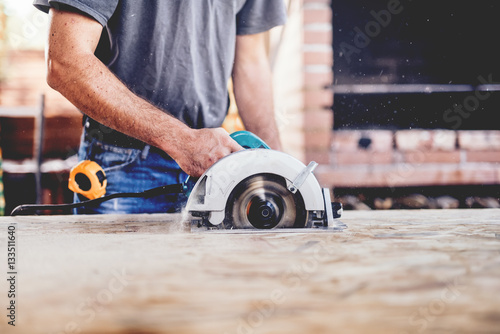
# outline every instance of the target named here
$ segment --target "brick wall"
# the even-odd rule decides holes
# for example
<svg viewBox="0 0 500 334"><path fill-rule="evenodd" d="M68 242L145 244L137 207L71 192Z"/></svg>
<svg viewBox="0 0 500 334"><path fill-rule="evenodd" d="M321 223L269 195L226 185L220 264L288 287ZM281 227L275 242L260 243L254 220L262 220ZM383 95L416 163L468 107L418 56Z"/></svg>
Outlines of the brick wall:
<svg viewBox="0 0 500 334"><path fill-rule="evenodd" d="M271 58L273 74L273 85L275 101L275 112L284 151L300 160L304 160L303 111L303 98L302 94L303 80L303 62L302 58L303 33L302 0L294 0L289 3L287 23L285 27L274 28L271 32Z"/></svg>
<svg viewBox="0 0 500 334"><path fill-rule="evenodd" d="M334 114L332 110L334 95L331 89L333 82L332 17L331 0L291 0L294 7L291 13L280 54L280 65L275 73L278 111L286 110L289 116L282 132L285 150L306 163L313 160L321 164L315 173L322 185L328 187L396 187L434 185L479 184L500 184L500 131L399 130L333 131Z"/></svg>
<svg viewBox="0 0 500 334"><path fill-rule="evenodd" d="M46 118L45 127L44 156L49 157L57 157L66 158L68 154L73 153L78 146L81 130L81 114L76 108L57 92L51 89L46 83L45 63L43 50L14 50L9 52L5 61L5 71L2 76L3 80L0 84L0 107L5 108L29 107L39 108L41 101L41 95L45 94L45 113ZM1 131L0 129L1 143L5 159L23 159L31 156L33 149L34 119L8 117L10 118L0 118Z"/></svg>
<svg viewBox="0 0 500 334"><path fill-rule="evenodd" d="M309 161L313 160L321 164L327 164L331 161L329 153L333 122L333 114L331 108L333 104L333 95L329 87L333 82L333 74L332 70L333 62L332 37L332 14L329 0L304 0L303 11L304 32L303 59L304 81L303 89L304 99L304 113L303 117L304 125L305 151L305 159Z"/></svg>
<svg viewBox="0 0 500 334"><path fill-rule="evenodd" d="M290 154L306 163L312 160L325 164L329 163L329 155L333 121L333 115L331 108L333 101L333 95L327 87L333 83L332 67L333 63L331 17L330 1L321 0L292 0L290 4L288 20L280 45L278 56L273 69L277 119L285 152Z"/></svg>
<svg viewBox="0 0 500 334"><path fill-rule="evenodd" d="M436 185L483 184L500 184L500 131L464 131L442 130L414 130L387 131L383 130L368 130L364 131L352 130L335 131L332 138L331 147L331 164L320 166L317 175L323 185L331 187L396 187Z"/></svg>

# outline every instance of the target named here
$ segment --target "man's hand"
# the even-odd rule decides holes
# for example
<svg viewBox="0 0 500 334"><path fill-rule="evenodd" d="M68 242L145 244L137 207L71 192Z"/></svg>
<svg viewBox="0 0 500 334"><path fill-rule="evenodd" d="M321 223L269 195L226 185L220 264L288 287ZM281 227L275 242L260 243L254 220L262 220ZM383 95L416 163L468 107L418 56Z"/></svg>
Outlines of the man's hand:
<svg viewBox="0 0 500 334"><path fill-rule="evenodd" d="M166 112L157 108L131 91L94 55L103 27L96 21L81 14L50 9L49 42L47 56L47 80L50 86L58 91L83 112L98 122L163 150L175 160L185 172L193 176L199 176L209 167L219 159L242 148L222 129L193 130Z"/></svg>
<svg viewBox="0 0 500 334"><path fill-rule="evenodd" d="M243 149L237 142L233 140L225 130L220 127L215 129L210 129L190 130L193 132L189 135L194 137L187 138L185 143L180 143L180 148L172 157L186 173L194 177L199 177L211 166L220 159L232 153Z"/></svg>

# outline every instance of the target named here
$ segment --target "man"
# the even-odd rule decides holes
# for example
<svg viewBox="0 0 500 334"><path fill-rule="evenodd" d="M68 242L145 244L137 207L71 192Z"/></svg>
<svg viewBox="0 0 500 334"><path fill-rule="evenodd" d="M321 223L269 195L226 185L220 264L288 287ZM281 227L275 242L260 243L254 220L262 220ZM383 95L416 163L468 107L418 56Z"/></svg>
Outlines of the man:
<svg viewBox="0 0 500 334"><path fill-rule="evenodd" d="M226 82L232 75L235 95L240 114L247 130L254 132L275 149L281 148L274 116L270 72L267 60L263 33L273 27L284 23L286 15L283 0L150 0L146 1L124 0L34 0L34 6L51 14L47 54L47 80L50 86L62 94L84 113L84 132L79 153L80 160L94 160L104 168L108 181L107 194L119 192L136 192L163 185L182 182L187 176L198 177L215 162L227 155L242 149L221 127L228 105ZM78 211L84 213L172 212L179 209L187 198L174 196L161 196L154 199L119 199L104 203L97 209Z"/></svg>

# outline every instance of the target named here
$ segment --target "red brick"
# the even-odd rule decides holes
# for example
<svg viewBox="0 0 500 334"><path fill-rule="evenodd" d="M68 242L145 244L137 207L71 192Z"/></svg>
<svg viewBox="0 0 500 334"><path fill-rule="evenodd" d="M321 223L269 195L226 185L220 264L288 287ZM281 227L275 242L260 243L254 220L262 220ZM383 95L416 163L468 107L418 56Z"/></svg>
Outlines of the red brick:
<svg viewBox="0 0 500 334"><path fill-rule="evenodd" d="M320 130L326 129L330 132L333 127L333 110L317 110L315 111L308 111L304 112L304 128L308 131L321 129Z"/></svg>
<svg viewBox="0 0 500 334"><path fill-rule="evenodd" d="M304 86L306 87L323 88L325 87L333 84L333 74L332 72L326 73L315 73L305 72L304 75Z"/></svg>
<svg viewBox="0 0 500 334"><path fill-rule="evenodd" d="M333 52L331 51L327 51L325 52L304 52L303 57L303 61L305 65L322 65L333 66Z"/></svg>
<svg viewBox="0 0 500 334"><path fill-rule="evenodd" d="M304 96L304 105L305 109L309 109L328 108L333 105L333 94L331 90L323 89L325 90L317 90L305 91Z"/></svg>
<svg viewBox="0 0 500 334"><path fill-rule="evenodd" d="M304 33L304 43L307 44L324 44L331 45L332 43L332 31L330 30L305 30Z"/></svg>
<svg viewBox="0 0 500 334"><path fill-rule="evenodd" d="M500 150L495 150L497 151L467 151L466 154L466 161L469 162L481 162L496 163L500 163Z"/></svg>
<svg viewBox="0 0 500 334"><path fill-rule="evenodd" d="M402 159L404 163L422 164L423 163L460 163L461 159L461 153L457 150L455 151L423 151L405 152L401 154Z"/></svg>
<svg viewBox="0 0 500 334"><path fill-rule="evenodd" d="M325 9L319 9L313 8L309 9L305 8L303 12L303 21L305 25L315 23L331 23L332 21L332 14L331 10L327 7L323 8Z"/></svg>
<svg viewBox="0 0 500 334"><path fill-rule="evenodd" d="M471 150L500 150L500 130L490 130L488 131L482 130L478 131L458 131L458 141L460 149Z"/></svg>
<svg viewBox="0 0 500 334"><path fill-rule="evenodd" d="M397 149L404 151L432 151L430 150L439 151L452 151L456 149L456 132L449 130L422 130L417 129L413 130L400 130L395 133L395 141Z"/></svg>
<svg viewBox="0 0 500 334"><path fill-rule="evenodd" d="M351 152L336 152L332 153L332 161L333 165L339 166L344 165L369 165L392 164L394 161L394 154L392 151L380 152L371 152L363 150L358 150Z"/></svg>
<svg viewBox="0 0 500 334"><path fill-rule="evenodd" d="M44 132L43 155L50 156L66 157L66 152L70 151L74 153L74 149L78 147L82 130L81 115L71 116L47 117L45 121ZM32 157L33 149L34 127L34 118L6 118L1 121L3 126L1 130L2 140L2 146L4 158L11 159L22 159Z"/></svg>
<svg viewBox="0 0 500 334"><path fill-rule="evenodd" d="M312 161L314 161L320 164L326 165L330 164L330 152L326 150L322 150L318 151L314 150L307 150L305 153L305 163L307 164Z"/></svg>
<svg viewBox="0 0 500 334"><path fill-rule="evenodd" d="M334 152L356 152L360 149L359 144L361 138L366 138L371 140L370 144L366 149L367 151L376 152L387 152L393 150L393 132L386 130L368 130L364 131L356 130L340 130L333 132L332 143L332 148Z"/></svg>
<svg viewBox="0 0 500 334"><path fill-rule="evenodd" d="M329 129L323 129L325 130L308 131L304 132L305 145L306 151L310 149L316 150L320 150L329 151L330 149L330 144L332 131Z"/></svg>

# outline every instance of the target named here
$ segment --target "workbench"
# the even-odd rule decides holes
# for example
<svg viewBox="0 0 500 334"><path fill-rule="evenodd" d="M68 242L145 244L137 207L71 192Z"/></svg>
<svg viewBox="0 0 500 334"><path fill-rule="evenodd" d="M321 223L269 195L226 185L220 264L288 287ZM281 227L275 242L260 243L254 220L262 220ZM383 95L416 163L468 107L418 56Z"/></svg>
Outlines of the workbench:
<svg viewBox="0 0 500 334"><path fill-rule="evenodd" d="M500 210L382 211L346 211L341 219L349 228L341 232L307 231L303 233L244 233L192 232L180 215L137 215L6 217L0 219L1 309L0 333L177 333L443 333L500 333ZM14 226L16 234L16 328L7 324L8 283L6 246L9 226Z"/></svg>

